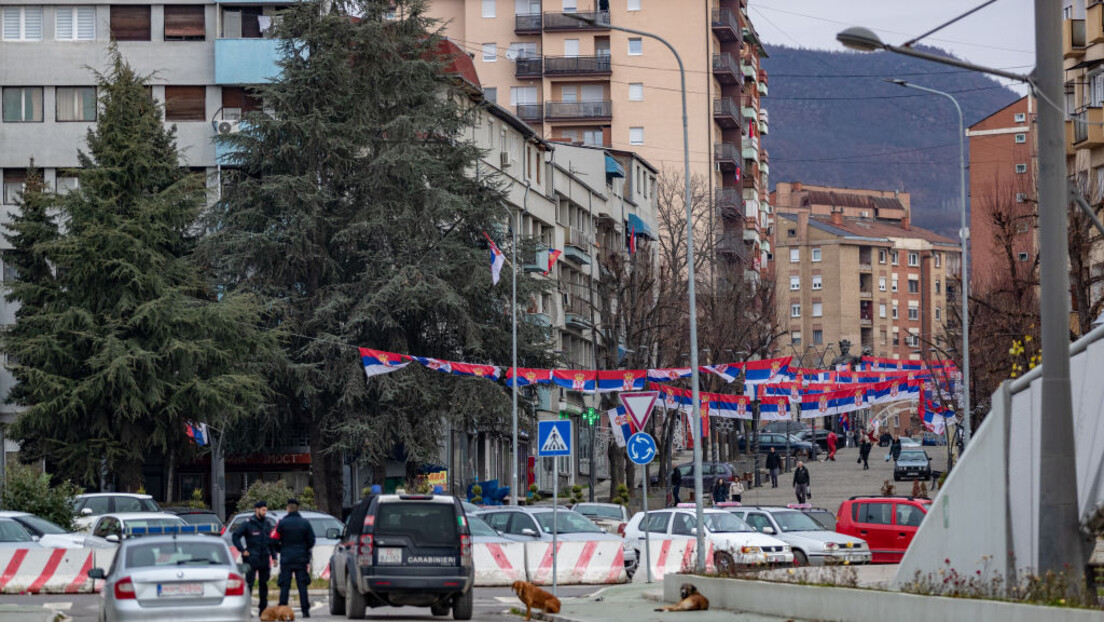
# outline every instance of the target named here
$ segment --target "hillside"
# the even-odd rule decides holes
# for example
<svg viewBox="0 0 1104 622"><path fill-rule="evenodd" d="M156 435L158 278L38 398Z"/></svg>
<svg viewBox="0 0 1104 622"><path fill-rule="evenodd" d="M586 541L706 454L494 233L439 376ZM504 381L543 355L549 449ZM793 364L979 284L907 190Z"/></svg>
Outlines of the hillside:
<svg viewBox="0 0 1104 622"><path fill-rule="evenodd" d="M770 154L771 182L790 181L838 186L904 190L912 193L914 223L957 238L958 218L958 188L957 115L949 100L884 82L882 78L898 78L954 94L961 105L967 127L1020 97L1017 93L980 74L884 52L869 54L799 49L770 45L762 64L769 74L769 94L761 104L770 111L770 131L763 144Z"/></svg>

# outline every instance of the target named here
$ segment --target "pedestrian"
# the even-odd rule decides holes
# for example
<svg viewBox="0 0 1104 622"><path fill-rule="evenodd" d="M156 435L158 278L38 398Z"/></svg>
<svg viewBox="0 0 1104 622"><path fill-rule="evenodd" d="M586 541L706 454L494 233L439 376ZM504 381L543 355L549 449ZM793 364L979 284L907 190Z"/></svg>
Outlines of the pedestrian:
<svg viewBox="0 0 1104 622"><path fill-rule="evenodd" d="M797 500L799 504L804 504L810 491L810 477L808 469L804 466L803 462L798 461L797 466L794 472L793 483Z"/></svg>
<svg viewBox="0 0 1104 622"><path fill-rule="evenodd" d="M773 489L778 487L777 480L781 465L781 456L775 452L775 447L770 447L766 462L766 466L770 474Z"/></svg>
<svg viewBox="0 0 1104 622"><path fill-rule="evenodd" d="M863 463L863 470L869 470L869 466L868 462L870 453L873 445L870 438L866 435L862 435L860 443L860 456L857 462Z"/></svg>
<svg viewBox="0 0 1104 622"><path fill-rule="evenodd" d="M262 500L255 503L253 515L239 526L232 534L232 542L241 554L243 562L247 565L245 580L251 598L254 581L258 580L259 613L268 607L268 583L270 579L271 566L276 560L276 554L270 535L271 527L266 520L267 506L266 502Z"/></svg>
<svg viewBox="0 0 1104 622"><path fill-rule="evenodd" d="M712 496L714 505L728 501L727 500L728 487L725 483L724 478L718 477L715 482L713 487Z"/></svg>
<svg viewBox="0 0 1104 622"><path fill-rule="evenodd" d="M837 446L838 438L834 431L829 431L827 436L828 454L828 460L835 461L835 455L837 450Z"/></svg>
<svg viewBox="0 0 1104 622"><path fill-rule="evenodd" d="M900 436L894 436L893 441L890 447L890 453L894 462L899 458L902 448Z"/></svg>
<svg viewBox="0 0 1104 622"><path fill-rule="evenodd" d="M278 582L280 589L280 606L288 606L291 584L293 575L297 585L303 617L310 618L310 604L308 592L310 577L308 569L312 556L312 550L315 544L315 537L312 526L299 512L299 501L293 498L287 500L287 515L276 525L275 534L281 558L281 564Z"/></svg>
<svg viewBox="0 0 1104 622"><path fill-rule="evenodd" d="M742 502L742 495L744 488L739 476L736 476L729 486L729 495L731 500L737 502Z"/></svg>
<svg viewBox="0 0 1104 622"><path fill-rule="evenodd" d="M673 461L671 467L671 472L670 481L672 488L672 495L673 501L676 506L681 502L679 494L680 494L680 489L682 482L682 475Z"/></svg>

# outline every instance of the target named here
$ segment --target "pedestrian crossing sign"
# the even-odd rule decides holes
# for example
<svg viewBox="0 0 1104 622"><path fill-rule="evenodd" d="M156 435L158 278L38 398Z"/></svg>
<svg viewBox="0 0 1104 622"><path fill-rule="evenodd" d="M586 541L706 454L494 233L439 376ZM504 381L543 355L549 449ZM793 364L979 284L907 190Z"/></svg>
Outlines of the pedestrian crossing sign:
<svg viewBox="0 0 1104 622"><path fill-rule="evenodd" d="M571 442L572 432L571 420L550 420L538 422L538 433L537 437L538 456L545 457L570 456L572 452Z"/></svg>

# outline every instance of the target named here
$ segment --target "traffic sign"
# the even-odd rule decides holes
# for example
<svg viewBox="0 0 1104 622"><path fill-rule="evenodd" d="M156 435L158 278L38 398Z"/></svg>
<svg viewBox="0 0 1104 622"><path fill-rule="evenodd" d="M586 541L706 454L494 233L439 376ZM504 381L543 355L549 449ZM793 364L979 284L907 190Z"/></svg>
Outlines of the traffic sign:
<svg viewBox="0 0 1104 622"><path fill-rule="evenodd" d="M572 455L571 441L572 437L571 428L571 420L549 420L538 422L538 450L537 455L541 457L547 457L568 456Z"/></svg>
<svg viewBox="0 0 1104 622"><path fill-rule="evenodd" d="M659 391L642 391L640 392L625 392L619 393L619 398L638 431L643 430L647 422L659 395Z"/></svg>
<svg viewBox="0 0 1104 622"><path fill-rule="evenodd" d="M645 465L653 461L657 453L657 449L656 444L652 436L645 432L638 432L630 437L627 443L627 451L629 459L634 463L640 465Z"/></svg>

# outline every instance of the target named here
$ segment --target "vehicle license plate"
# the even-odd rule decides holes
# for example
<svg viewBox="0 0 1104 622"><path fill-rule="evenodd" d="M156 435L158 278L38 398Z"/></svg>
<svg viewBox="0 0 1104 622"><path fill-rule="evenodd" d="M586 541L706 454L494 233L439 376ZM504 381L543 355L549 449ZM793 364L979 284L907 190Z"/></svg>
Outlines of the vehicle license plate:
<svg viewBox="0 0 1104 622"><path fill-rule="evenodd" d="M402 564L402 548L380 548L378 552L378 564L389 564L398 565Z"/></svg>
<svg viewBox="0 0 1104 622"><path fill-rule="evenodd" d="M173 583L169 584L158 584L158 597L185 597L202 596L204 592L204 587L203 583Z"/></svg>
<svg viewBox="0 0 1104 622"><path fill-rule="evenodd" d="M772 562L785 562L786 560L784 556L782 555L770 555L769 557L769 561Z"/></svg>

